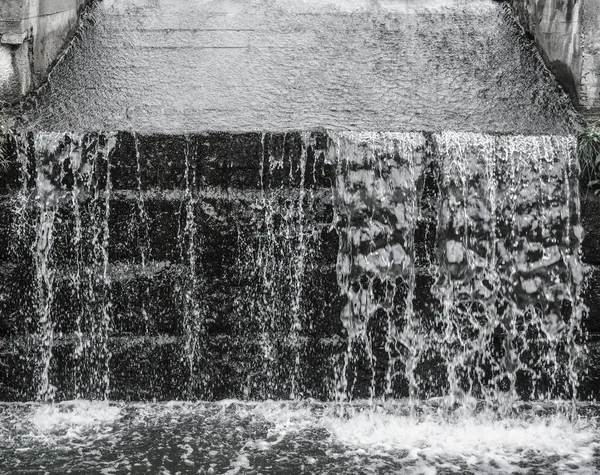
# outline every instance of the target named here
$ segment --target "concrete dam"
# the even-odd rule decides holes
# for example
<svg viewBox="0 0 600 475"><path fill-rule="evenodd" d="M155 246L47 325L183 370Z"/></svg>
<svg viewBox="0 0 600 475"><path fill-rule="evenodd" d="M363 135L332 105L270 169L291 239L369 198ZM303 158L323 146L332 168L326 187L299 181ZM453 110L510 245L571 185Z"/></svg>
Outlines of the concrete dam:
<svg viewBox="0 0 600 475"><path fill-rule="evenodd" d="M10 110L12 129L0 185L0 400L11 402L0 413L11 441L4 443L7 459L35 468L42 457L35 447L22 458L18 447L31 447L26 434L61 434L73 426L65 414L123 434L132 429L147 442L148 417L171 419L190 448L167 458L169 422L156 426L165 445L153 446L156 460L131 446L127 464L108 448L74 459L78 470L112 467L125 473L138 467L188 473L269 473L289 462L289 473L344 473L359 462L347 457L350 444L367 445L364 474L379 464L381 433L395 473L437 473L439 456L456 464L450 473L488 473L500 465L506 474L520 464L581 473L597 464L596 433L589 420L571 425L579 403L597 398L597 291L597 199L582 186L577 137L584 124L574 93L556 79L511 5L490 0L402 0L268 1L104 0L91 2L82 10L76 34L39 88ZM500 419L531 430L538 445L545 426L568 437L583 434L564 455L553 442L530 449L549 460L520 459L523 445L504 442L494 462L480 458L496 442L464 442L468 455L455 455L444 442L462 425L514 441L516 433L495 427ZM441 432L413 458L403 435L387 429L389 420L404 434L418 434L418 424ZM235 443L247 422L266 434ZM348 442L346 421L356 421L365 438ZM68 467L57 457L44 461L54 474ZM212 441L220 429L231 435L231 445ZM32 426L22 433L14 424L20 417ZM99 431L88 440L105 447ZM76 450L65 434L65 450Z"/></svg>

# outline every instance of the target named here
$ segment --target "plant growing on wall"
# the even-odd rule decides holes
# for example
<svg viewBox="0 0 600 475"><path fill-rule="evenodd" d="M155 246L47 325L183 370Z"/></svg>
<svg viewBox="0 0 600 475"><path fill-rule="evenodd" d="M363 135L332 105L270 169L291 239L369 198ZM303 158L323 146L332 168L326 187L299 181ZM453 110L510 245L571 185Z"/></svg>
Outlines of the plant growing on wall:
<svg viewBox="0 0 600 475"><path fill-rule="evenodd" d="M10 147L14 140L14 136L12 130L8 124L0 118L0 171L3 171L7 169L9 165L9 161Z"/></svg>
<svg viewBox="0 0 600 475"><path fill-rule="evenodd" d="M587 127L585 131L579 136L578 145L578 151L583 181L587 181L587 187L592 190L596 195L600 194L600 121L599 121Z"/></svg>

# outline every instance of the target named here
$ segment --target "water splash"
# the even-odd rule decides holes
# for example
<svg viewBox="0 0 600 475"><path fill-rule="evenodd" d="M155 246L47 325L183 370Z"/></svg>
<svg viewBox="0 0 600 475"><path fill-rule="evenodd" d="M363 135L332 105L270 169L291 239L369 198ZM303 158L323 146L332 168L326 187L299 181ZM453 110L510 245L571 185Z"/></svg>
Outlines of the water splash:
<svg viewBox="0 0 600 475"><path fill-rule="evenodd" d="M51 405L0 405L0 463L27 472L38 471L43 460L45 470L54 473L103 471L107 472L140 470L161 473L237 473L247 471L254 473L294 473L321 474L386 472L404 474L461 473L502 474L553 473L588 474L597 472L598 448L597 406L585 408L592 417L570 421L559 413L555 404L520 405L518 415L501 419L491 414L448 414L440 410L434 401L423 405L419 414L409 414L406 400L371 404L365 401L350 403L345 417L338 417L336 404L311 401L283 402L268 401L255 403L230 400L217 403L116 403L72 401Z"/></svg>

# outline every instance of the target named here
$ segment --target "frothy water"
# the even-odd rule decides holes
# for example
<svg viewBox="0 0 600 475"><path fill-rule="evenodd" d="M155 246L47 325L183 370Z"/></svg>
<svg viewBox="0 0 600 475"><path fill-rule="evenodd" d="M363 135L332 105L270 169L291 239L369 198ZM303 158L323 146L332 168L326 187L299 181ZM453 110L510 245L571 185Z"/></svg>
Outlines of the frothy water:
<svg viewBox="0 0 600 475"><path fill-rule="evenodd" d="M485 412L467 415L443 410L436 399L422 404L419 414L409 415L406 401L347 404L346 414L340 417L335 403L267 401L256 403L229 400L217 403L193 403L133 404L74 401L54 405L6 404L0 406L0 466L27 473L39 470L52 474L73 472L98 473L283 473L377 473L436 474L595 473L600 461L596 406L586 406L587 417L570 420L561 412L560 403L515 406L514 416L503 418Z"/></svg>

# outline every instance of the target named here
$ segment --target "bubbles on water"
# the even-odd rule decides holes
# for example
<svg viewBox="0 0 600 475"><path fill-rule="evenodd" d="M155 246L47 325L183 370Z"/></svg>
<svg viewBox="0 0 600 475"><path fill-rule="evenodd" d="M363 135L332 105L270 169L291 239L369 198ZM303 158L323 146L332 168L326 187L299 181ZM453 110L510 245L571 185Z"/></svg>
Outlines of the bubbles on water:
<svg viewBox="0 0 600 475"><path fill-rule="evenodd" d="M56 404L38 406L31 416L31 423L35 430L42 432L61 432L65 430L79 431L87 428L96 427L114 422L120 417L121 410L118 406L107 402L100 401L96 401L76 400L78 401L66 401Z"/></svg>
<svg viewBox="0 0 600 475"><path fill-rule="evenodd" d="M406 401L361 401L349 403L347 413L339 418L336 404L312 401L251 403L232 400L216 403L110 403L79 400L53 405L0 404L0 465L17 467L22 471L35 471L42 466L50 473L64 473L68 471L147 471L165 473L332 473L462 473L505 474L526 473L561 473L586 474L594 472L600 447L598 442L597 407L588 407L588 417L570 420L561 414L559 402L516 406L514 415L502 419L490 411L465 414L462 410L448 411L438 399L425 402L418 413L410 412Z"/></svg>

